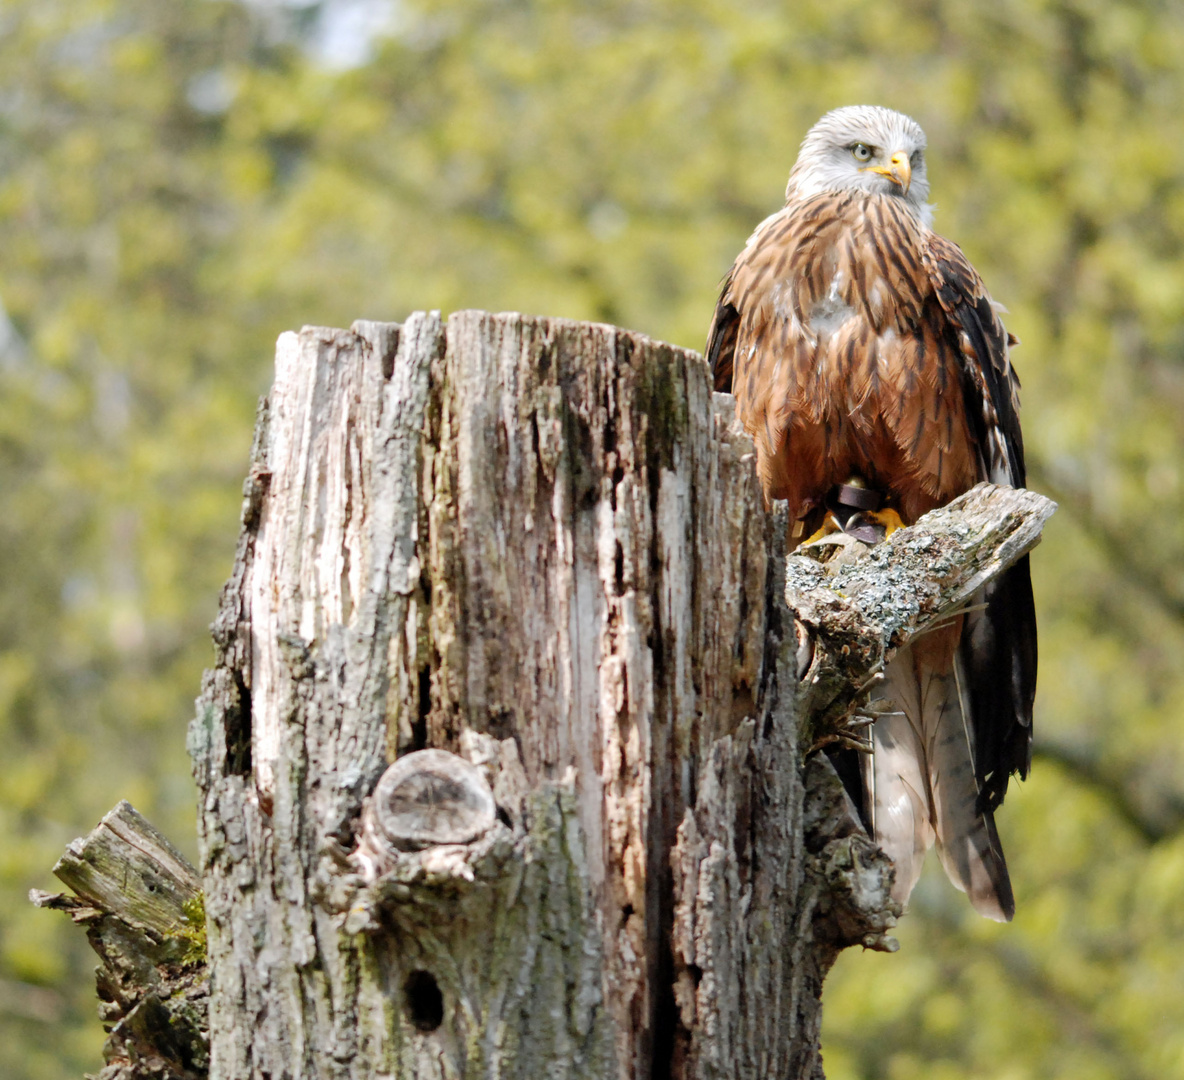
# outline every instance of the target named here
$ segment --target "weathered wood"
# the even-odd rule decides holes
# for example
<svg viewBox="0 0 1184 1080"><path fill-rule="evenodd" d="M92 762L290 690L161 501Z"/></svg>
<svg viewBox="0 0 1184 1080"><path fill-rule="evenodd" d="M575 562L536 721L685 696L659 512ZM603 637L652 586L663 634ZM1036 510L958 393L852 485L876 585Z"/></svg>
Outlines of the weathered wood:
<svg viewBox="0 0 1184 1080"><path fill-rule="evenodd" d="M1029 493L981 488L854 561L780 556L787 522L766 510L730 396L712 394L701 356L610 327L462 311L444 324L434 315L281 337L273 392L260 408L236 561L214 629L218 663L207 675L191 732L209 935L211 1078L525 1077L818 1078L821 982L842 946L892 949L891 864L869 839L825 754L803 760L812 741L842 723L890 652L943 617L1034 543L1052 505ZM69 867L82 900L45 899L92 920L113 897L99 859L76 852ZM201 1075L201 1055L186 1074L141 1037L139 1060L166 1071L104 1073L104 1080ZM192 885L173 852L159 848L172 882L164 891L173 907ZM143 913L125 925L163 949L166 934ZM145 889L132 889L127 903L140 913Z"/></svg>
<svg viewBox="0 0 1184 1080"><path fill-rule="evenodd" d="M97 1080L196 1080L207 1075L208 1053L204 920L196 871L157 830L124 800L85 838L74 840L53 871L76 895L72 897L33 890L29 897L36 905L68 912L75 922L86 925L89 941L103 962L97 972L100 1015L109 1034L104 1055L107 1063Z"/></svg>
<svg viewBox="0 0 1184 1080"><path fill-rule="evenodd" d="M359 323L352 332L309 330L280 339L276 384L261 416L237 564L214 635L220 651L193 728L215 992L211 1012L213 1076L521 1075L622 1076L790 1075L817 1050L787 1018L818 1011L795 966L811 939L798 904L805 872L793 697L778 692L778 664L793 682L792 655L780 645L780 579L769 556L775 538L729 398L713 397L700 356L609 327L462 312L447 322L421 314L400 328ZM377 865L360 839L361 806L391 757L426 745L466 756L486 770L503 819L472 843L393 853ZM440 995L439 1026L429 1032L411 999L433 985Z"/></svg>

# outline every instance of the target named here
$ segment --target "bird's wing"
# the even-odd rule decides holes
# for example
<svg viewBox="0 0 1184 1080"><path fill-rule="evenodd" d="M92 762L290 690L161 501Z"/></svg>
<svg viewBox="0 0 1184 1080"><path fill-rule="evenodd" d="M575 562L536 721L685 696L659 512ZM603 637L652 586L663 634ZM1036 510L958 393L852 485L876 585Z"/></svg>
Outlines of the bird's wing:
<svg viewBox="0 0 1184 1080"><path fill-rule="evenodd" d="M707 352L716 390L735 394L738 414L756 442L759 477L766 494L783 491L787 483L787 462L778 457L788 424L794 388L803 382L798 369L809 361L800 309L795 316L788 308L802 304L798 293L778 286L793 269L788 262L802 249L802 233L816 216L827 217L828 204L823 201L803 215L800 208L787 207L765 219L754 231L726 277L709 332Z"/></svg>
<svg viewBox="0 0 1184 1080"><path fill-rule="evenodd" d="M761 222L753 232L722 283L721 290L708 335L706 354L717 392L736 393L733 383L736 349L742 323L747 322L750 329L755 322L767 321L768 312L754 320L750 312L764 308L762 292L772 284L771 271L776 261L783 225L789 220L786 211L782 210Z"/></svg>
<svg viewBox="0 0 1184 1080"><path fill-rule="evenodd" d="M714 391L724 393L732 393L734 355L740 323L740 313L730 298L735 272L734 266L723 282L720 298L717 303L708 337L706 356L713 379Z"/></svg>
<svg viewBox="0 0 1184 1080"><path fill-rule="evenodd" d="M973 719L973 743L980 809L993 809L1003 801L1012 772L1026 778L1031 760L1032 717L1037 667L1036 621L1027 555L983 589L985 608L968 613L960 649L964 691ZM1026 480L1022 437L1019 424L1018 381L1008 356L1009 338L981 279L956 243L929 233L921 256L962 357L963 387L966 409L980 452L980 479L1020 487Z"/></svg>
<svg viewBox="0 0 1184 1080"><path fill-rule="evenodd" d="M790 308L802 304L797 291L780 287L793 268L789 264L802 246L803 232L820 216L834 219L828 203L817 199L819 206L803 214L800 207L787 207L760 222L725 278L708 337L707 356L712 369L716 390L732 392L751 419L768 411L779 412L778 405L789 400L794 382L789 373L792 364L778 361L793 360L797 339L804 335L800 310L796 324Z"/></svg>
<svg viewBox="0 0 1184 1080"><path fill-rule="evenodd" d="M980 478L1021 488L1026 480L1022 437L1019 422L1019 381L1010 363L1008 350L1009 338L982 280L956 243L929 232L923 245L922 262L962 356L964 394L972 427L981 451Z"/></svg>

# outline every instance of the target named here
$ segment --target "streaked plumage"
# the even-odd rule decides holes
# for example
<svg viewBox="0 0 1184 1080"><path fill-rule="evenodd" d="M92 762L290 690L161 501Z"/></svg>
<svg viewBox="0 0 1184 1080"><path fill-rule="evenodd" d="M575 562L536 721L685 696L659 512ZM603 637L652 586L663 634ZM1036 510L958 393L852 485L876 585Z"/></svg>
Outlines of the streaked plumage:
<svg viewBox="0 0 1184 1080"><path fill-rule="evenodd" d="M756 442L758 472L768 498L787 500L800 535L815 531L837 486L855 474L883 494L907 524L985 479L1021 487L1025 481L1016 378L1008 358L1010 339L980 278L957 246L931 231L923 132L913 120L889 110L858 105L829 113L808 133L788 183L786 206L759 225L725 280L707 343L717 389L735 393L739 414ZM889 666L883 695L896 705L874 725L874 753L863 771L865 811L877 839L897 864L897 899L908 899L926 850L936 841L951 880L989 917L1010 919L1015 905L993 818L1013 772L1027 776L1036 667L1036 627L1026 558L983 590L982 608L900 652Z"/></svg>

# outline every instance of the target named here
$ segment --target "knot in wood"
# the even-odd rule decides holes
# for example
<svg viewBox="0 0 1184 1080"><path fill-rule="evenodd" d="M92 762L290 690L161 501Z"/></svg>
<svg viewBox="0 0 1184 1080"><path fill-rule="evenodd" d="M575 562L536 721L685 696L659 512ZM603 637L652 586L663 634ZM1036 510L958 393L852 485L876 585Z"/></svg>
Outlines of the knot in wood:
<svg viewBox="0 0 1184 1080"><path fill-rule="evenodd" d="M477 768L459 756L440 749L429 749L402 756L383 773L368 805L364 829L370 845L377 849L413 851L433 846L471 843L492 828L496 820L496 803L488 783Z"/></svg>

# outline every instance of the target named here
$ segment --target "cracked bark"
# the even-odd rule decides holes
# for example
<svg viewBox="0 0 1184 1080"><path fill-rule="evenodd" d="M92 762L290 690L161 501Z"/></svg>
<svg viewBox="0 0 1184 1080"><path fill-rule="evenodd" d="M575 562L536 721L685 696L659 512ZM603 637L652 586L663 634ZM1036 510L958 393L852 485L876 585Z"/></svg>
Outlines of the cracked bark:
<svg viewBox="0 0 1184 1080"><path fill-rule="evenodd" d="M713 398L700 356L609 327L462 312L446 323L418 314L401 327L361 323L348 332L311 329L280 339L276 384L261 414L236 568L214 633L219 651L193 726L210 937L212 1076L623 1076L794 1075L815 1044L798 1038L799 1020L818 1008L795 960L809 946L796 917L803 882L802 793L787 663L772 529L728 398ZM363 828L363 802L392 758L429 746L477 763L495 796L500 818L477 842L375 854Z"/></svg>
<svg viewBox="0 0 1184 1080"><path fill-rule="evenodd" d="M855 942L891 948L890 865L864 835L825 756L801 767L804 749L846 710L888 651L956 601L953 580L991 571L992 529L972 553L950 547L950 570L935 596L886 621L876 587L892 590L910 542L870 586L838 585L796 555L787 566L797 623L786 608L785 522L766 510L730 396L713 395L701 356L608 326L461 311L446 321L421 312L402 325L358 322L349 332L311 328L279 339L274 389L260 408L236 561L213 631L217 652L191 729L209 942L211 1078L493 1077L818 1078L821 981L840 948Z"/></svg>

